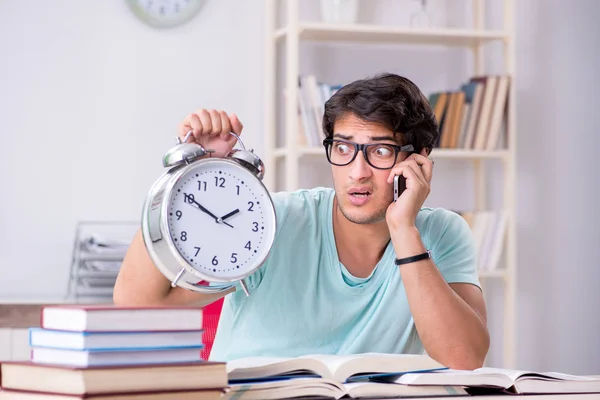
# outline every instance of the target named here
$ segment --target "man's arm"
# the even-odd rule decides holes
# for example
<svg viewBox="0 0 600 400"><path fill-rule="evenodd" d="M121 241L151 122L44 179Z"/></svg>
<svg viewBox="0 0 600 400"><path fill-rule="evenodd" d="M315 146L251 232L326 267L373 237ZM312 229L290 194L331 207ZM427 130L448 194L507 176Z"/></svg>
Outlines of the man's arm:
<svg viewBox="0 0 600 400"><path fill-rule="evenodd" d="M198 305L203 306L217 300L234 291L234 287L227 291L215 294L207 294L199 293L177 287L172 288L171 283L157 268L150 258L146 250L140 230L134 238L123 262L115 285L113 299L117 305ZM182 140L189 131L193 132L193 141L201 145L205 148L213 149L212 157L223 157L230 153L236 143L236 139L228 133L232 132L241 135L244 126L235 114L229 115L221 110L213 110L201 109L189 115L179 124L179 136Z"/></svg>
<svg viewBox="0 0 600 400"><path fill-rule="evenodd" d="M490 339L486 324L485 304L481 290L472 284L464 283L448 284L431 258L399 266L410 308L419 335L427 353L439 362L450 368L471 370L482 366L489 348ZM393 242L403 244L395 247L397 258L403 258L426 252L418 230L414 228L393 231Z"/></svg>
<svg viewBox="0 0 600 400"><path fill-rule="evenodd" d="M125 306L175 305L190 305L203 306L211 303L221 298L235 290L234 288L226 292L214 294L207 294L195 292L178 287L172 288L171 283L154 264L147 253L140 230L135 236L122 264L114 289L113 300L116 305Z"/></svg>
<svg viewBox="0 0 600 400"><path fill-rule="evenodd" d="M431 258L399 266L400 272L416 327L422 342L428 354L442 364L455 369L474 369L482 366L489 348L490 339L486 324L485 303L480 289L468 283L458 284L448 284ZM386 215L386 219L397 258L404 258L424 253L426 249L416 226L416 217L430 191L433 163L427 156L427 149L423 149L421 154L412 154L393 168L388 178L388 183L392 184L394 175L403 175L406 179L406 189L395 203L391 203ZM445 232L450 236L454 232Z"/></svg>

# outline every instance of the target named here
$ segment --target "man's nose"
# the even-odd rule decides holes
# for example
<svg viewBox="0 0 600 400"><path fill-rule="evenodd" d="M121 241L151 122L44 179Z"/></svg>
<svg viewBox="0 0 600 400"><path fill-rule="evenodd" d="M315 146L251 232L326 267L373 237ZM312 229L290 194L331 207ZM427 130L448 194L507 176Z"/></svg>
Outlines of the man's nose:
<svg viewBox="0 0 600 400"><path fill-rule="evenodd" d="M352 163L350 165L350 178L354 181L360 181L370 177L372 175L372 171L370 166L367 162L362 151L360 151L356 156Z"/></svg>

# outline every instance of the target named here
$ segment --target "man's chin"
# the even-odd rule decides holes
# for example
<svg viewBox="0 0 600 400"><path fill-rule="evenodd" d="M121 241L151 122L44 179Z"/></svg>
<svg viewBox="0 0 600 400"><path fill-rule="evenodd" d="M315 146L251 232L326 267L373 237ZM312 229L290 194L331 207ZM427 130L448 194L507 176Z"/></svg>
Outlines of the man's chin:
<svg viewBox="0 0 600 400"><path fill-rule="evenodd" d="M351 204L339 205L339 207L341 212L344 217L349 221L356 224L372 224L380 222L385 220L386 211L385 209L381 210L374 209L371 207L357 207Z"/></svg>

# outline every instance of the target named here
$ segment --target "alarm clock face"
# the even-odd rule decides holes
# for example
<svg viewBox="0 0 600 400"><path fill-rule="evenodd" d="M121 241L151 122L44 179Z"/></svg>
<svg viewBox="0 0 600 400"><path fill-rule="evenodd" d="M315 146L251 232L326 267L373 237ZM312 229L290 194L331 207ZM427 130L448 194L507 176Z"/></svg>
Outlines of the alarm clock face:
<svg viewBox="0 0 600 400"><path fill-rule="evenodd" d="M230 281L243 278L259 266L267 256L273 241L276 227L276 217L271 199L265 187L250 171L233 161L220 159L212 159L188 167L174 183L167 206L167 225L172 242L179 253L202 276L208 277L214 281Z"/></svg>

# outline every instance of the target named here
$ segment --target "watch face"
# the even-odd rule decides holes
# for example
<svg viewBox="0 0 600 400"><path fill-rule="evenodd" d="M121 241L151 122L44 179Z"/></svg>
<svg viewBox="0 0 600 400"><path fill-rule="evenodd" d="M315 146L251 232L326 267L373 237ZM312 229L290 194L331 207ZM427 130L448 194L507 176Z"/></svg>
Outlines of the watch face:
<svg viewBox="0 0 600 400"><path fill-rule="evenodd" d="M275 216L270 196L260 181L247 170L232 161L213 159L196 165L183 174L177 181L173 187L167 207L167 223L172 242L184 259L194 268L202 274L217 280L231 280L240 279L254 270L267 256L273 240L276 225Z"/></svg>

